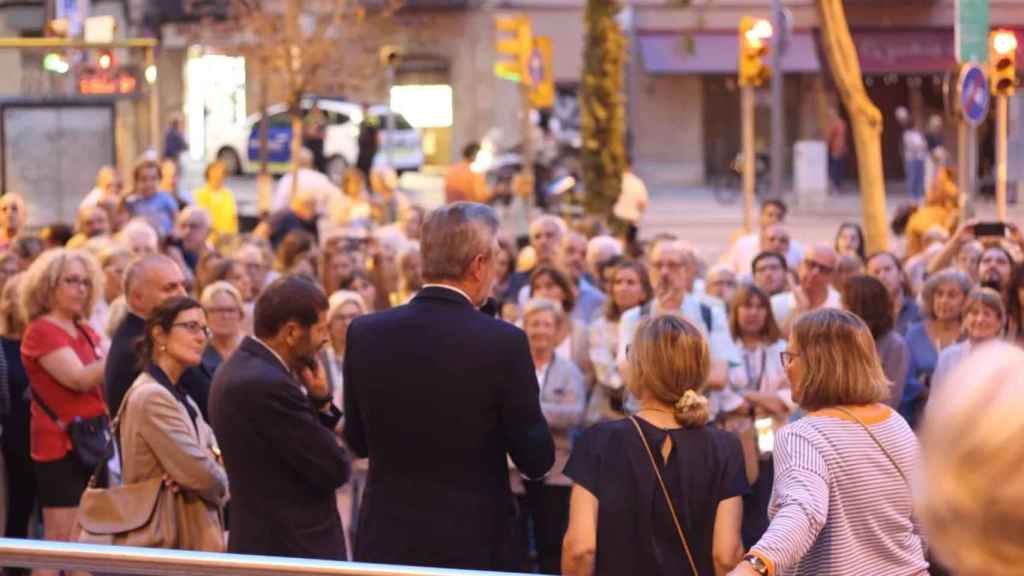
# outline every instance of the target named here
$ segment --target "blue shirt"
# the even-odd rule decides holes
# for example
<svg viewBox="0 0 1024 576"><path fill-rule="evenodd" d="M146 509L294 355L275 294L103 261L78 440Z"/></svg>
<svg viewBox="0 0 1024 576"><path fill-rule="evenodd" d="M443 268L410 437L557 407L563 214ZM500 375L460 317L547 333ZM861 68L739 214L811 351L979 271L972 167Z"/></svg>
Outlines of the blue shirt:
<svg viewBox="0 0 1024 576"><path fill-rule="evenodd" d="M906 384L899 407L899 411L910 424L914 427L914 402L925 390L936 368L938 357L938 351L928 335L924 321L920 321L910 325L904 338L909 354L909 358Z"/></svg>
<svg viewBox="0 0 1024 576"><path fill-rule="evenodd" d="M169 235L173 228L174 222L178 212L178 203L168 192L159 191L149 197L133 196L129 202L129 207L133 216L145 218L154 224L163 236Z"/></svg>
<svg viewBox="0 0 1024 576"><path fill-rule="evenodd" d="M605 303L606 297L603 293L587 281L587 280L581 276L578 287L578 295L576 303L572 313L572 319L588 325L592 322Z"/></svg>

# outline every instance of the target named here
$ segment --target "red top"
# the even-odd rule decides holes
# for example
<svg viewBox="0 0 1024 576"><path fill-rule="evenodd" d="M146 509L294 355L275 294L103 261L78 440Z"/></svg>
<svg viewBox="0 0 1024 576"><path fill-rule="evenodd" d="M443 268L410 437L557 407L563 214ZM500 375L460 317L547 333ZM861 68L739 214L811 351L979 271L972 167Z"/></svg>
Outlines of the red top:
<svg viewBox="0 0 1024 576"><path fill-rule="evenodd" d="M69 346L76 354L83 365L89 365L101 357L96 347L100 340L88 325L81 325L76 338L70 335L62 328L46 318L38 318L29 324L23 336L21 350L22 359L34 397L41 397L50 409L56 413L62 423L67 424L75 417L89 418L104 414L107 410L99 386L84 392L79 392L63 386L42 367L39 361L40 357ZM31 425L30 429L31 457L37 461L46 462L62 459L71 449L70 437L33 401L31 405ZM92 342L84 336L82 331L87 333Z"/></svg>

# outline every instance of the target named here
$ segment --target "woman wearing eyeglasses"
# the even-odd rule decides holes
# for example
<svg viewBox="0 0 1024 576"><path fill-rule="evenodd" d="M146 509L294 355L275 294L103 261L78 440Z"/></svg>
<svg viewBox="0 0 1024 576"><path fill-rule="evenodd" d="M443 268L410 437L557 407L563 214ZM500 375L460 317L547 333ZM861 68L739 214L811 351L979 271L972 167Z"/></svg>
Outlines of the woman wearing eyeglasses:
<svg viewBox="0 0 1024 576"><path fill-rule="evenodd" d="M863 574L927 576L928 568L920 526L914 515L910 482L920 461L920 449L916 437L904 419L885 404L890 385L881 369L869 327L855 315L844 310L822 309L806 313L795 321L787 349L781 355L795 401L808 415L778 430L774 448L775 482L769 510L770 527L729 576Z"/></svg>
<svg viewBox="0 0 1024 576"><path fill-rule="evenodd" d="M55 249L43 253L26 271L20 287L20 301L27 327L22 340L21 355L32 393L30 435L31 453L37 479L38 497L43 513L44 535L47 540L66 540L70 538L81 494L92 471L75 456L66 426L77 418L94 420L101 425L107 413L99 386L103 379L104 364L99 346L100 339L87 322L102 285L102 275L94 259L84 252ZM37 570L35 574L57 574L53 571Z"/></svg>
<svg viewBox="0 0 1024 576"><path fill-rule="evenodd" d="M202 355L201 369L211 381L220 365L237 349L244 335L243 324L245 318L243 297L237 288L227 281L217 281L204 288L200 300L208 318L210 333L209 341Z"/></svg>
<svg viewBox="0 0 1024 576"><path fill-rule="evenodd" d="M147 317L140 355L146 365L124 397L118 427L123 485L130 485L160 478L176 493L174 511L160 511L175 514L178 541L176 547L182 549L222 552L225 546L221 510L228 498L228 484L212 429L204 420L197 406L179 384L182 374L187 368L199 365L208 340L207 316L199 302L187 297L177 296L163 301Z"/></svg>

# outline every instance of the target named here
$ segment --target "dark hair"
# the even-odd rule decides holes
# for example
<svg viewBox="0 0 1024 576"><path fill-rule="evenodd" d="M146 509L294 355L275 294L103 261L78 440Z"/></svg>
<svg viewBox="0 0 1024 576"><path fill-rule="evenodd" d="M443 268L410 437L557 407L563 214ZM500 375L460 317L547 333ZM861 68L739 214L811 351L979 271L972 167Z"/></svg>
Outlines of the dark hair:
<svg viewBox="0 0 1024 576"><path fill-rule="evenodd" d="M155 345L153 331L159 326L165 334L170 332L175 321L182 312L197 308L202 310L201 304L196 300L186 296L175 296L166 299L156 306L150 313L146 320L144 333L138 344L139 359L143 366L153 360Z"/></svg>
<svg viewBox="0 0 1024 576"><path fill-rule="evenodd" d="M54 223L46 226L42 231L40 235L46 238L46 244L50 247L63 247L73 236L74 232L69 225L62 223Z"/></svg>
<svg viewBox="0 0 1024 576"><path fill-rule="evenodd" d="M895 322L891 299L888 290L878 279L865 275L857 275L849 277L843 286L842 299L845 308L863 320L876 340L893 330Z"/></svg>
<svg viewBox="0 0 1024 576"><path fill-rule="evenodd" d="M782 213L782 220L784 220L788 213L788 209L785 203L780 199L771 198L763 201L761 205L761 211L763 212L766 207L770 206L774 206L779 209Z"/></svg>
<svg viewBox="0 0 1024 576"><path fill-rule="evenodd" d="M871 254L866 260L863 260L865 269L866 270L871 261L880 256L884 256L889 258L900 275L900 283L905 296L913 296L913 290L908 276L899 257L893 253L888 251L879 251ZM1012 257L1010 261L1012 262Z"/></svg>
<svg viewBox="0 0 1024 576"><path fill-rule="evenodd" d="M313 281L299 275L286 275L272 282L262 293L255 304L254 321L254 335L264 341L277 335L285 324L293 321L307 328L317 323L320 312L326 312L329 308L328 298L321 288Z"/></svg>
<svg viewBox="0 0 1024 576"><path fill-rule="evenodd" d="M779 253L767 251L762 251L753 260L751 266L751 274L755 273L758 263L765 259L774 259L778 260L782 267L784 272L788 272L788 264L785 257Z"/></svg>
<svg viewBox="0 0 1024 576"><path fill-rule="evenodd" d="M911 218L918 209L917 203L906 203L898 206L890 223L890 228L896 236L903 236Z"/></svg>
<svg viewBox="0 0 1024 576"><path fill-rule="evenodd" d="M480 150L480 145L476 142L470 142L464 146L462 152L462 156L464 160L473 161L479 152Z"/></svg>
<svg viewBox="0 0 1024 576"><path fill-rule="evenodd" d="M1021 323L1021 316L1024 305L1020 298L1020 289L1024 287L1024 266L1015 266L1012 271L1009 285L1007 308L1006 312L1008 317L1012 319L1017 326L1017 334L1007 336L1018 336L1024 333L1024 324ZM1011 325L1008 321L1007 325Z"/></svg>
<svg viewBox="0 0 1024 576"><path fill-rule="evenodd" d="M44 251L45 247L42 240L37 235L19 235L14 241L10 248L19 258L30 261L34 260Z"/></svg>
<svg viewBox="0 0 1024 576"><path fill-rule="evenodd" d="M536 280L542 277L547 277L562 290L565 295L565 299L561 303L566 314L570 314L574 308L576 303L576 297L575 290L570 281L569 276L553 266L547 265L540 265L534 269L529 278L530 296L534 298L533 287Z"/></svg>
<svg viewBox="0 0 1024 576"><path fill-rule="evenodd" d="M852 222L844 222L840 224L835 237L833 248L838 252L838 243L840 234L847 229L853 229L856 233L858 240L857 254L862 261L866 262L864 233L862 228L859 224Z"/></svg>
<svg viewBox="0 0 1024 576"><path fill-rule="evenodd" d="M275 256L275 262L279 272L288 273L298 262L300 256L307 254L315 248L315 237L310 233L301 229L293 229L285 235L277 249Z"/></svg>

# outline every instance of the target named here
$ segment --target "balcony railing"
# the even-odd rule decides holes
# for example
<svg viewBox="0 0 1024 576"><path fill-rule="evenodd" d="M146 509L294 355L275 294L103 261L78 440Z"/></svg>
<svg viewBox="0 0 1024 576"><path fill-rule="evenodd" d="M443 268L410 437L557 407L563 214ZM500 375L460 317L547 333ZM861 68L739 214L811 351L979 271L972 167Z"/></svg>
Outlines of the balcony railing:
<svg viewBox="0 0 1024 576"><path fill-rule="evenodd" d="M285 575L322 576L479 576L511 573L473 571L290 558L114 546L102 546L73 543L0 538L0 566L5 567L76 570L109 574L128 574L158 576L278 576Z"/></svg>

